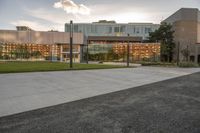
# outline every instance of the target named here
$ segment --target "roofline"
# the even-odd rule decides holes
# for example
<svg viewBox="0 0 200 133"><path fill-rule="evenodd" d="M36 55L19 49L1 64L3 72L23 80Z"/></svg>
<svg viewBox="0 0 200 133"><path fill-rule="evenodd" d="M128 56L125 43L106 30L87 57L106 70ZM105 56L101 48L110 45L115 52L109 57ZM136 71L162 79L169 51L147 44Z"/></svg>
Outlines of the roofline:
<svg viewBox="0 0 200 133"><path fill-rule="evenodd" d="M144 24L154 25L159 25L161 24L151 23L146 22L148 23L143 22L139 23L140 22L137 22L133 23L135 22L123 23L96 23L90 22L92 23L87 22L89 23L73 23L76 24L90 24L99 25L97 24L102 25L138 25L136 24L141 25L146 25ZM65 25L69 24L71 23L65 23Z"/></svg>
<svg viewBox="0 0 200 133"><path fill-rule="evenodd" d="M21 31L15 30L11 30L7 29L9 30L5 29L0 29L0 32L3 31L18 32L37 32L50 33L68 33L70 32L66 32L54 31L41 31L31 30Z"/></svg>
<svg viewBox="0 0 200 133"><path fill-rule="evenodd" d="M119 41L126 42L130 41L135 42L142 42L142 37L136 36L88 36L87 40L90 41Z"/></svg>
<svg viewBox="0 0 200 133"><path fill-rule="evenodd" d="M189 9L198 10L199 12L199 9L197 8L190 8L184 7L182 8L181 8L177 10L172 14L162 21L163 22L170 18L170 17L174 15L180 11L185 9Z"/></svg>

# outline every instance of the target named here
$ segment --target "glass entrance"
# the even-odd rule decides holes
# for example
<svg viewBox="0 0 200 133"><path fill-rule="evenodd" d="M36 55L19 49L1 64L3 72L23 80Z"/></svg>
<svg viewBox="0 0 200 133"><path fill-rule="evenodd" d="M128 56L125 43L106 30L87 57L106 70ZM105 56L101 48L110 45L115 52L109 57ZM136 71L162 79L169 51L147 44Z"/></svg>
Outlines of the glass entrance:
<svg viewBox="0 0 200 133"><path fill-rule="evenodd" d="M80 62L79 54L78 53L74 53L73 56L73 62L78 63ZM69 63L70 61L70 54L68 52L67 54L63 54L63 59L64 61Z"/></svg>

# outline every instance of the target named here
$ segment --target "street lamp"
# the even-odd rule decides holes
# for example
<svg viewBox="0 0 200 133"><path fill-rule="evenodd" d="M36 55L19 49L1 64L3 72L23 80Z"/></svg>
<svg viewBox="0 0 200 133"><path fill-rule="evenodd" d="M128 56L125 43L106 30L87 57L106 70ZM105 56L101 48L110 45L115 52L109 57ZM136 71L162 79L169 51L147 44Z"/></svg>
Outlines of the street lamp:
<svg viewBox="0 0 200 133"><path fill-rule="evenodd" d="M180 57L180 42L178 42L177 47L177 66L179 66L180 59L179 55Z"/></svg>
<svg viewBox="0 0 200 133"><path fill-rule="evenodd" d="M89 64L89 60L88 62L89 58L89 49L88 51L89 40L87 38L87 44L86 48L87 52L86 59L87 57L86 62L88 64Z"/></svg>
<svg viewBox="0 0 200 133"><path fill-rule="evenodd" d="M129 38L130 34L128 34L128 38L127 51L127 67L129 67L130 59L130 51Z"/></svg>
<svg viewBox="0 0 200 133"><path fill-rule="evenodd" d="M70 68L73 68L73 22L71 19L70 24Z"/></svg>

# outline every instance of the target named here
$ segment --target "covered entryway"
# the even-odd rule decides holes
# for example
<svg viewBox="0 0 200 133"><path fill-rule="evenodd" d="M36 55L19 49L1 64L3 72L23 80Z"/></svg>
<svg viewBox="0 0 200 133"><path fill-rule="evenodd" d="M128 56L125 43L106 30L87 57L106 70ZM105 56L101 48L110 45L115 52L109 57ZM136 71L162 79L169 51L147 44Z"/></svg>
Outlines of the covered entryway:
<svg viewBox="0 0 200 133"><path fill-rule="evenodd" d="M61 53L62 57L60 61L63 62L63 61L66 62L70 62L70 52L63 52ZM73 62L80 63L80 53L78 52L73 52Z"/></svg>
<svg viewBox="0 0 200 133"><path fill-rule="evenodd" d="M59 47L60 62L69 62L70 60L70 48L69 44L64 44L64 43L62 44L57 44ZM81 54L80 51L81 53L80 49L81 45L79 44L74 44L73 47L73 62L80 63L80 56Z"/></svg>

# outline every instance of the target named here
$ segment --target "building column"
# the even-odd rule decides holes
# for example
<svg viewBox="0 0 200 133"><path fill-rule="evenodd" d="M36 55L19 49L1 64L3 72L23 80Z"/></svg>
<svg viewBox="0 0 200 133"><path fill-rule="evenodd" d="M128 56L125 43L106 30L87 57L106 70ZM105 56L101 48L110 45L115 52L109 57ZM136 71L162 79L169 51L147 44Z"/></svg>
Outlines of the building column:
<svg viewBox="0 0 200 133"><path fill-rule="evenodd" d="M63 62L63 45L60 45L60 62Z"/></svg>

